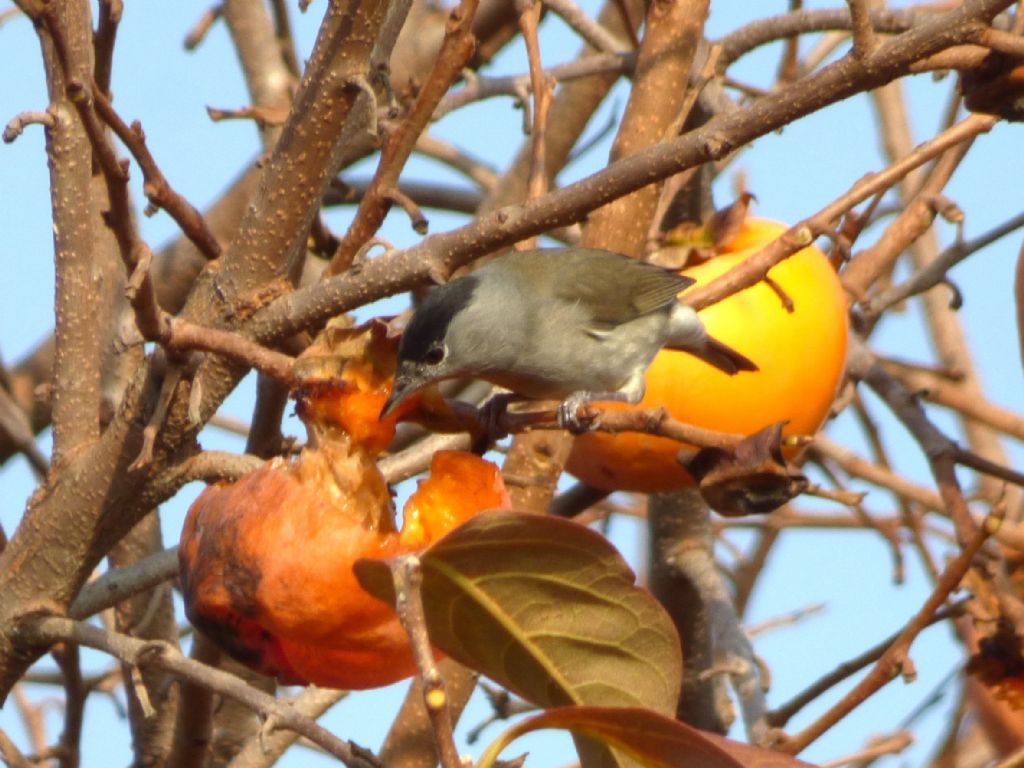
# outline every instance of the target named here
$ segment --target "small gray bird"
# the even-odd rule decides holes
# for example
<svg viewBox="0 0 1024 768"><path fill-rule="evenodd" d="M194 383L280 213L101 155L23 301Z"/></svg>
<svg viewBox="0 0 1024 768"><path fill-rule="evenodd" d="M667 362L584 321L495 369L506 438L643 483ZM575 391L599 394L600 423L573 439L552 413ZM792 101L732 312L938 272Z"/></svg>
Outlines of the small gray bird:
<svg viewBox="0 0 1024 768"><path fill-rule="evenodd" d="M645 391L644 373L658 351L664 347L686 351L730 375L758 369L751 360L708 335L695 310L676 301L676 296L694 280L610 251L576 247L513 252L432 291L413 314L400 342L394 388L381 413L386 415L411 394L433 382L454 378L482 378L527 398L564 400L558 414L563 426L574 426L577 406L592 400L640 401Z"/></svg>

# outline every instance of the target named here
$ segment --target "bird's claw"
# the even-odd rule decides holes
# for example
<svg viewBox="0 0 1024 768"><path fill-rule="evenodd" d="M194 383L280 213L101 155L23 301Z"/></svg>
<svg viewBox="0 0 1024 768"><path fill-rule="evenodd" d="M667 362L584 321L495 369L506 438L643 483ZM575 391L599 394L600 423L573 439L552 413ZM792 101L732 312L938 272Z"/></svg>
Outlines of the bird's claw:
<svg viewBox="0 0 1024 768"><path fill-rule="evenodd" d="M587 393L574 393L561 402L557 409L557 422L559 427L569 431L574 434L580 434L589 430L590 419L586 417L581 419L579 412L580 407L590 401Z"/></svg>
<svg viewBox="0 0 1024 768"><path fill-rule="evenodd" d="M487 451L494 444L508 435L508 431L501 425L501 421L509 405L516 397L509 393L498 393L493 395L479 408L478 416L481 432L474 440L472 450L481 455Z"/></svg>

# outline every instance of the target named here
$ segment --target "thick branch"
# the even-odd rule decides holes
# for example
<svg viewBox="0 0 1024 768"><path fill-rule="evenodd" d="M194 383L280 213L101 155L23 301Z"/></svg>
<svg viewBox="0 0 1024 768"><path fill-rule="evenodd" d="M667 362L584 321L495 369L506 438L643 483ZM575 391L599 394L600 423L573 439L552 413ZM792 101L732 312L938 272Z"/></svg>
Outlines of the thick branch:
<svg viewBox="0 0 1024 768"><path fill-rule="evenodd" d="M497 210L453 231L428 237L420 245L369 261L356 276L341 276L277 300L255 318L252 332L259 338L287 335L370 301L406 290L429 280L431 274L446 274L475 257L526 237L578 221L594 208L666 176L724 156L734 148L852 94L881 85L906 73L914 61L969 38L981 21L1007 6L1011 0L971 0L947 13L928 17L920 26L880 45L872 55L861 60L847 57L798 83L762 98L747 109L717 116L703 127L640 152L578 182L526 204Z"/></svg>
<svg viewBox="0 0 1024 768"><path fill-rule="evenodd" d="M56 281L55 322L56 349L53 406L54 464L61 464L77 451L92 443L99 436L100 364L99 344L101 306L93 300L92 283L94 228L91 212L92 151L86 131L68 94L70 80L92 72L91 15L86 0L67 0L53 4L46 12L49 23L38 27L46 72L53 125L46 131L49 162Z"/></svg>

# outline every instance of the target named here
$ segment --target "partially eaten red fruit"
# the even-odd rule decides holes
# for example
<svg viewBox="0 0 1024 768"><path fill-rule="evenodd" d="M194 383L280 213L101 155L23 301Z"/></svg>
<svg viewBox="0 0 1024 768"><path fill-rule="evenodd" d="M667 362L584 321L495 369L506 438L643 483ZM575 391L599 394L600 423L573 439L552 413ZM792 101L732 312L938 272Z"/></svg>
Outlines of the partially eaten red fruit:
<svg viewBox="0 0 1024 768"><path fill-rule="evenodd" d="M415 673L409 642L393 608L361 590L352 566L360 558L388 558L420 550L480 511L510 504L497 467L469 453L439 452L432 459L431 472L406 504L401 531L396 529L389 490L373 459L395 422L381 424L369 418L379 391L381 404L389 388L376 377L369 353L355 356L359 375L341 375L338 387L315 379L300 384L300 413L309 427L311 445L295 460L274 459L233 483L209 486L190 508L182 533L179 555L186 612L191 622L238 660L283 682L355 689L386 685Z"/></svg>

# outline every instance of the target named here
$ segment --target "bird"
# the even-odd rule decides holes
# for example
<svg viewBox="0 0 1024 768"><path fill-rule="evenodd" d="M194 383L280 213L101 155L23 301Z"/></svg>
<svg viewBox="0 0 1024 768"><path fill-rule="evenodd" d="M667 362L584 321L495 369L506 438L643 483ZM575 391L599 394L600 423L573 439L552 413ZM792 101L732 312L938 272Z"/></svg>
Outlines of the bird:
<svg viewBox="0 0 1024 768"><path fill-rule="evenodd" d="M660 348L684 350L729 375L759 369L752 360L709 335L694 309L676 300L679 293L694 282L692 278L607 250L573 246L514 251L431 291L413 313L400 339L394 387L381 412L383 418L414 393L431 383L453 378L480 378L528 399L559 400L559 425L571 429L580 427L575 418L579 405L596 400L615 400L636 404L645 392L644 373Z"/></svg>

